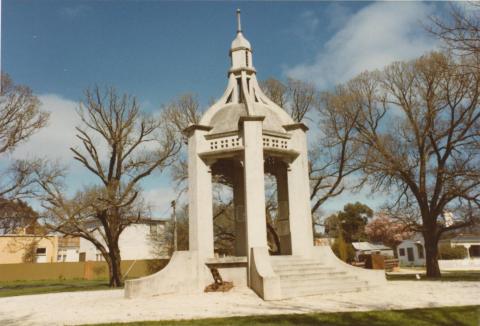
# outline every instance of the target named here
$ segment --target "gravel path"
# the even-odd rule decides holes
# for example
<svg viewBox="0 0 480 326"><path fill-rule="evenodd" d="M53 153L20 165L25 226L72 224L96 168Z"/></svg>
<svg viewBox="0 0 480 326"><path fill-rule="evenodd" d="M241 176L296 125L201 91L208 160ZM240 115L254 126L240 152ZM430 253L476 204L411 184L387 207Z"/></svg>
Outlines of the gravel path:
<svg viewBox="0 0 480 326"><path fill-rule="evenodd" d="M92 291L48 294L0 298L0 325L65 325L108 322L202 318L264 314L281 314L296 313L375 310L466 305L480 305L480 282L443 282L421 281L390 281L387 286L354 293L327 294L273 302L266 302L257 297L252 291L246 288L235 288L227 293L206 293L191 295L167 295L138 299L123 299L123 290Z"/></svg>

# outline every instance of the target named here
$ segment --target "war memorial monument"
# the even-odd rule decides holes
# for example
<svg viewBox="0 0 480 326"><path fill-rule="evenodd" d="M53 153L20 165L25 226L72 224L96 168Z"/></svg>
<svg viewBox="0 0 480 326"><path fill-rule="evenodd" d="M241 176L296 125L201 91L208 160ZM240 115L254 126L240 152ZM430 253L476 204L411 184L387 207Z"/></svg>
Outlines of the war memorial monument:
<svg viewBox="0 0 480 326"><path fill-rule="evenodd" d="M169 263L163 270L149 276L126 281L125 297L130 298L175 293L193 293L203 291L213 280L210 268L217 269L223 280L233 282L234 286L248 286L265 300L276 300L300 296L345 291L357 291L386 283L384 271L366 270L346 264L335 256L328 245L314 246L310 201L306 134L308 129L303 123L296 123L285 110L278 106L263 93L256 78L251 45L242 32L239 10L237 13L237 34L230 47L231 67L228 72L228 84L222 97L204 113L199 124L190 126L184 131L188 138L188 149L189 251L175 251ZM220 175L233 186L235 221L235 256L219 258L214 255L213 211L212 204L212 176ZM277 184L278 216L278 230L281 246L280 255L271 256L268 249L265 207L265 174L274 175Z"/></svg>

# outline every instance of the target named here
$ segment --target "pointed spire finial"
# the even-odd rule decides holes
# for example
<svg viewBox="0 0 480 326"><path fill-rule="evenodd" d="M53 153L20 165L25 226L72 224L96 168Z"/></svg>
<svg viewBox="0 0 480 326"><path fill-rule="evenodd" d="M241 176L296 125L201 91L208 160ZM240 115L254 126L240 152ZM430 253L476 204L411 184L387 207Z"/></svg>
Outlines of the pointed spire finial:
<svg viewBox="0 0 480 326"><path fill-rule="evenodd" d="M243 32L242 31L241 26L241 22L240 13L241 13L240 9L238 9L236 10L237 18L237 33Z"/></svg>

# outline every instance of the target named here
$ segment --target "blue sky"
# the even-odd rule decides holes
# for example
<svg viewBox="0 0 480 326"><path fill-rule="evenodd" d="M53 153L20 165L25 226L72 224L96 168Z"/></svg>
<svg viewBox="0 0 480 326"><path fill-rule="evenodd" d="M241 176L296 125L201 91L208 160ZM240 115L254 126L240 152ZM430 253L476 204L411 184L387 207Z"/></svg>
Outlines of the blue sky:
<svg viewBox="0 0 480 326"><path fill-rule="evenodd" d="M114 85L150 102L149 109L154 109L177 94L187 91L197 92L203 103L222 94L228 65L228 53L229 45L235 34L235 9L240 6L243 11L243 25L245 33L254 46L255 62L263 76L282 76L285 68L310 59L311 54L327 41L333 26L333 19L327 15L326 7L336 8L341 16L358 9L364 4L349 4L345 6L323 3L280 3L180 2L132 1L8 1L4 2L2 38L2 68L11 74L17 82L28 84L38 93L58 94L70 99L77 100L81 98L83 89L95 83ZM320 25L316 19L326 22Z"/></svg>
<svg viewBox="0 0 480 326"><path fill-rule="evenodd" d="M254 63L260 80L271 76L283 80L289 76L314 82L322 91L349 79L364 70L379 68L395 60L411 59L437 47L437 41L423 31L421 24L427 22L428 15L444 15L446 5L435 3L392 2L386 3L357 2L201 2L119 1L96 1L2 0L1 69L9 74L18 83L29 85L40 98L44 108L52 113L50 125L16 151L14 157L42 155L62 160L71 166L70 191L74 191L86 183L91 182L72 160L68 148L74 141L73 127L78 121L74 111L84 89L95 84L115 86L119 91L127 92L138 97L145 110L153 112L178 95L187 92L197 93L203 106L223 94L229 62L228 50L235 33L235 8L241 8L244 33L252 44L254 52ZM147 198L156 204L156 212L164 212L173 196L167 176L154 175L145 184ZM377 199L367 198L365 192L355 195L349 194L326 205L327 212L340 209L346 201L358 199L377 207L381 201Z"/></svg>

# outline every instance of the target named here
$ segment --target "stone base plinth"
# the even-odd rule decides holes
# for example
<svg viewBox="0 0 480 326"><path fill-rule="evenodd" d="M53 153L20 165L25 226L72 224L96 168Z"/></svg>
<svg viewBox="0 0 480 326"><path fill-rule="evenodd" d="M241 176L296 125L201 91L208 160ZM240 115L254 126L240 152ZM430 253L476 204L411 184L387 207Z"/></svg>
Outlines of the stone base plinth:
<svg viewBox="0 0 480 326"><path fill-rule="evenodd" d="M384 270L368 270L347 264L337 258L328 245L311 247L309 256L290 255L278 256L270 256L266 247L256 247L251 249L250 256L252 260L248 266L246 257L234 257L201 259L196 251L183 251L175 252L169 264L162 270L149 276L138 279L125 281L125 298L131 298L175 293L179 294L198 293L204 291L205 287L214 281L209 268L216 268L223 281L232 282L234 287L248 286L265 300L278 300L295 297L336 292L353 292L387 284Z"/></svg>

